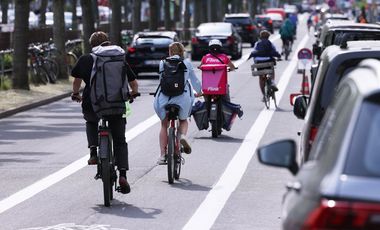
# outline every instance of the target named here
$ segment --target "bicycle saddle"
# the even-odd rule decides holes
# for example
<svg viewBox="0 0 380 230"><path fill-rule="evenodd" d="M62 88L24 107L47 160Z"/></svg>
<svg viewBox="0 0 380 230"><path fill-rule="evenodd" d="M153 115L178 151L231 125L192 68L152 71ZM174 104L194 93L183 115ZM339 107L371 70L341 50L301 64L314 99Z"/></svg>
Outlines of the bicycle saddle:
<svg viewBox="0 0 380 230"><path fill-rule="evenodd" d="M169 104L165 106L166 111L168 111L168 116L169 120L173 120L177 119L180 108L178 105L174 104Z"/></svg>

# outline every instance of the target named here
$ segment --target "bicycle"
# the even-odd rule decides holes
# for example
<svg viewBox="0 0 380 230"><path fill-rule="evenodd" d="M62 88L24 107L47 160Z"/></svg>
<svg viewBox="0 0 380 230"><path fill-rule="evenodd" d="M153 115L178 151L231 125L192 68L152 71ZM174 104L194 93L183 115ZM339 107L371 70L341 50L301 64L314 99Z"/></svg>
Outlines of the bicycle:
<svg viewBox="0 0 380 230"><path fill-rule="evenodd" d="M183 151L183 147L181 146L177 136L179 121L178 115L180 108L177 104L169 104L164 108L167 110L168 114L169 127L168 128L168 142L166 158L167 165L167 169L168 181L171 185L174 181L179 179L181 171L181 165L184 164L184 160L181 155Z"/></svg>
<svg viewBox="0 0 380 230"><path fill-rule="evenodd" d="M113 141L111 131L108 126L108 122L106 118L102 117L99 122L98 137L99 138L98 155L97 174L95 175L95 179L102 179L103 184L103 188L104 204L106 207L110 207L111 200L113 200L113 187L115 187L115 191L121 192L121 188L117 186L117 178L115 158L114 154L113 145ZM132 103L134 98L135 98L141 95L138 92L137 94L129 96L129 103Z"/></svg>
<svg viewBox="0 0 380 230"><path fill-rule="evenodd" d="M285 41L284 39L283 51L284 49L285 60L288 60L289 55L291 51L291 44L292 42L290 40L286 39Z"/></svg>
<svg viewBox="0 0 380 230"><path fill-rule="evenodd" d="M270 107L270 100L272 99L276 109L277 107L277 103L276 98L275 91L273 87L272 77L275 73L274 69L275 63L276 62L265 62L261 63L256 63L251 65L252 75L255 76L265 77L264 92L263 101L265 105L265 106L268 110ZM282 59L277 59L278 62Z"/></svg>
<svg viewBox="0 0 380 230"><path fill-rule="evenodd" d="M41 49L37 46L34 45L28 49L29 54L30 58L30 73L31 81L36 85L43 83L41 84L46 84L50 82L50 77L49 73L44 64L44 58L42 57L42 53Z"/></svg>

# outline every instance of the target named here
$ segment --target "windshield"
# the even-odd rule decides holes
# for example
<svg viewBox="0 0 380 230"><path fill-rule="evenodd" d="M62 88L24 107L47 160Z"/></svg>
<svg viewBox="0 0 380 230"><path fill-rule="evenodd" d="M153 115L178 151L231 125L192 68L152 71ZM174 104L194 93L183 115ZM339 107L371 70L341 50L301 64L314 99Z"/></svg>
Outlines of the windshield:
<svg viewBox="0 0 380 230"><path fill-rule="evenodd" d="M251 24L251 22L250 18L246 18L238 17L234 18L230 17L231 18L225 18L225 20L223 21L228 22L234 24Z"/></svg>
<svg viewBox="0 0 380 230"><path fill-rule="evenodd" d="M202 36L222 35L231 34L231 27L225 24L219 25L214 24L210 24L208 25L202 25L198 27L199 33Z"/></svg>
<svg viewBox="0 0 380 230"><path fill-rule="evenodd" d="M137 38L136 43L136 45L159 45L161 46L168 45L173 42L173 40L169 38L163 37L143 37L141 38Z"/></svg>

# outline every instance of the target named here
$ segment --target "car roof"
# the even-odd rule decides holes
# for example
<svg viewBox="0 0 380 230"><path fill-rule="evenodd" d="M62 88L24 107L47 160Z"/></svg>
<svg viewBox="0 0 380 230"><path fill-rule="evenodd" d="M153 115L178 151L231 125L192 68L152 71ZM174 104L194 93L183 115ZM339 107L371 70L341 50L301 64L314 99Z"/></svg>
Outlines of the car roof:
<svg viewBox="0 0 380 230"><path fill-rule="evenodd" d="M327 21L324 26L325 27L333 28L337 27L344 28L342 27L356 29L369 28L373 28L380 29L380 25L378 24L359 23L351 21L345 20L327 20Z"/></svg>
<svg viewBox="0 0 380 230"><path fill-rule="evenodd" d="M250 14L246 13L235 13L231 14L225 14L225 18L231 18L246 17L250 17Z"/></svg>
<svg viewBox="0 0 380 230"><path fill-rule="evenodd" d="M350 73L352 74L348 74L347 81L350 81L354 82L357 87L358 88L360 97L364 98L371 94L380 92L380 61L375 59L364 59L358 66L358 68L370 69L374 74L369 74L361 75Z"/></svg>
<svg viewBox="0 0 380 230"><path fill-rule="evenodd" d="M173 31L149 31L147 32L138 32L137 37L155 37L153 36L164 37L173 38L178 35L177 34L177 33Z"/></svg>
<svg viewBox="0 0 380 230"><path fill-rule="evenodd" d="M366 40L368 41L348 41L347 44L347 48L341 48L341 46L335 45L328 46L323 52L322 55L321 59L326 57L330 60L334 59L337 56L346 53L360 52L367 51L380 51L380 41L370 41Z"/></svg>
<svg viewBox="0 0 380 230"><path fill-rule="evenodd" d="M232 26L232 24L228 22L205 22L207 23L202 23L197 27L206 26L227 26L225 27L229 26Z"/></svg>

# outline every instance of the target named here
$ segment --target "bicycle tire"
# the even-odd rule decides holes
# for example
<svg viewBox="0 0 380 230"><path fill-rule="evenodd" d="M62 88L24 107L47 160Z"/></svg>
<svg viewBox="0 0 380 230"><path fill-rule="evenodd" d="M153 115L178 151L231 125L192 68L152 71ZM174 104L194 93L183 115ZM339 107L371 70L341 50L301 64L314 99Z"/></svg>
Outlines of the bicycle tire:
<svg viewBox="0 0 380 230"><path fill-rule="evenodd" d="M44 67L40 66L36 66L38 67L35 67L35 71L34 73L38 83L46 84L49 83L49 76L47 71Z"/></svg>
<svg viewBox="0 0 380 230"><path fill-rule="evenodd" d="M56 83L59 70L58 64L55 60L49 59L44 59L44 68L47 70L49 78L49 82L52 83Z"/></svg>
<svg viewBox="0 0 380 230"><path fill-rule="evenodd" d="M217 138L219 133L218 131L218 127L217 120L211 120L213 121L209 121L211 122L212 136L213 138Z"/></svg>
<svg viewBox="0 0 380 230"><path fill-rule="evenodd" d="M99 155L101 156L100 160L101 166L101 174L103 185L103 189L104 205L107 207L111 206L110 205L111 196L112 188L112 180L111 167L110 154L111 156L110 150L111 152L111 142L109 138L110 137L104 136L106 137L101 137L100 140ZM106 155L108 157L103 157ZM103 154L106 153L108 154Z"/></svg>
<svg viewBox="0 0 380 230"><path fill-rule="evenodd" d="M278 108L276 98L274 90L272 93L272 97L274 104L275 108Z"/></svg>
<svg viewBox="0 0 380 230"><path fill-rule="evenodd" d="M66 54L66 61L69 75L71 74L71 70L72 70L76 63L78 58L77 57L73 52L69 52L67 53Z"/></svg>
<svg viewBox="0 0 380 230"><path fill-rule="evenodd" d="M174 162L174 179L177 180L179 179L181 171L181 153L179 153L175 155Z"/></svg>
<svg viewBox="0 0 380 230"><path fill-rule="evenodd" d="M270 105L269 87L267 82L266 81L264 88L264 103L266 108L269 109Z"/></svg>
<svg viewBox="0 0 380 230"><path fill-rule="evenodd" d="M168 180L169 184L172 184L174 181L174 163L175 145L175 135L174 128L169 128L168 137L168 147L167 152L168 150L167 157L167 168Z"/></svg>

